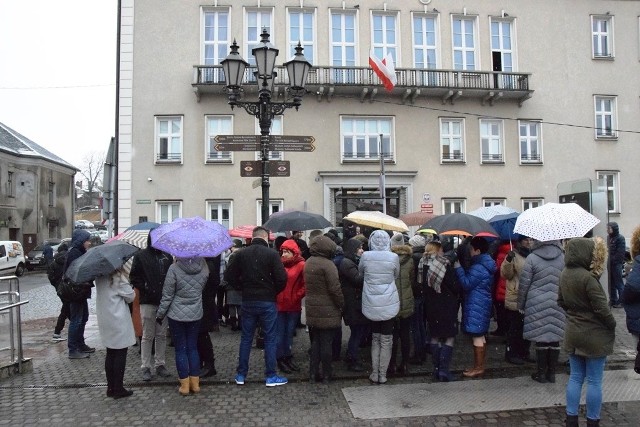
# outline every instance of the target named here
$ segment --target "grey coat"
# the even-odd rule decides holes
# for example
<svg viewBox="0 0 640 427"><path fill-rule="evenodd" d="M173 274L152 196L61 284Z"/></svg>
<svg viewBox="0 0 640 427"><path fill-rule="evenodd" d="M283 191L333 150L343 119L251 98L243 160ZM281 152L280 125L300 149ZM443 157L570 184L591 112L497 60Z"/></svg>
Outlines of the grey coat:
<svg viewBox="0 0 640 427"><path fill-rule="evenodd" d="M536 342L558 342L563 339L565 323L565 312L558 306L557 299L560 276L564 266L564 253L559 241L551 241L547 242L536 242L530 255L526 258L524 266L520 276L518 295L518 310L524 310L524 327L523 338Z"/></svg>
<svg viewBox="0 0 640 427"><path fill-rule="evenodd" d="M209 273L209 270L203 258L191 258L187 259L178 259L168 270L163 289L162 297L156 317L163 318L167 316L171 319L178 321L195 321L201 319L203 315L202 296L202 292L207 281Z"/></svg>
<svg viewBox="0 0 640 427"><path fill-rule="evenodd" d="M105 347L113 349L122 349L134 345L136 341L131 315L127 304L133 302L135 295L133 288L128 282L125 274L121 270L116 270L112 275L99 277L95 280L96 288L96 307L98 327L102 343Z"/></svg>
<svg viewBox="0 0 640 427"><path fill-rule="evenodd" d="M382 321L394 318L399 313L400 303L395 281L400 273L399 257L390 251L390 237L385 231L375 230L369 238L369 251L362 254L358 268L364 279L362 299L362 312L370 321Z"/></svg>

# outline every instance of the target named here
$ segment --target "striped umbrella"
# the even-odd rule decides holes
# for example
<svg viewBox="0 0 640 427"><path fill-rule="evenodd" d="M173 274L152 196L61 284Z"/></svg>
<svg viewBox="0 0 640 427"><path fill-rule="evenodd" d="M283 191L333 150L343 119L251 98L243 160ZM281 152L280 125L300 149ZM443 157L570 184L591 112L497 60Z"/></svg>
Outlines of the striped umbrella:
<svg viewBox="0 0 640 427"><path fill-rule="evenodd" d="M127 230L107 240L109 242L115 240L120 240L135 246L144 250L147 246L148 237L150 230Z"/></svg>

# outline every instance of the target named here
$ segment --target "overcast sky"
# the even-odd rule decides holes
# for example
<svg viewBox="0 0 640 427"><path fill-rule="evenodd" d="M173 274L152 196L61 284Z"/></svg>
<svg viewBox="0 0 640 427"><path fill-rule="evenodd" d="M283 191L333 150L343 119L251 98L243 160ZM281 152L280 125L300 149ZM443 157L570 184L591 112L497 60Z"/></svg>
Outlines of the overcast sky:
<svg viewBox="0 0 640 427"><path fill-rule="evenodd" d="M20 133L82 170L82 159L92 152L106 154L109 142L115 131L115 88L117 0L0 0L0 122Z"/></svg>

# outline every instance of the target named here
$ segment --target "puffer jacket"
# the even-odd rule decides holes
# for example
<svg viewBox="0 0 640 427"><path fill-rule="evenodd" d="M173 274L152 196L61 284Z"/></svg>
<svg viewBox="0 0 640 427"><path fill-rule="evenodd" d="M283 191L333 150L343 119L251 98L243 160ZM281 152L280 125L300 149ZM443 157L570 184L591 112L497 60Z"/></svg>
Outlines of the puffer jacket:
<svg viewBox="0 0 640 427"><path fill-rule="evenodd" d="M633 257L633 262L632 269L627 278L621 298L626 314L626 323L628 331L633 334L640 335L640 227L637 227L634 231L631 238L631 253Z"/></svg>
<svg viewBox="0 0 640 427"><path fill-rule="evenodd" d="M318 236L310 242L309 248L311 256L305 263L304 276L306 287L305 309L306 313L306 325L321 329L329 329L341 327L344 299L341 288L337 268L332 260L337 246L328 236Z"/></svg>
<svg viewBox="0 0 640 427"><path fill-rule="evenodd" d="M619 232L619 225L615 222L610 222L606 225L612 227L612 233L608 237L608 243L609 256L608 260L610 265L619 265L624 264L625 260L626 243L625 239Z"/></svg>
<svg viewBox="0 0 640 427"><path fill-rule="evenodd" d="M607 251L605 242L600 238L591 239L587 238L575 238L568 241L565 254L565 268L561 273L557 303L566 311L566 320L564 346L567 353L590 358L599 358L613 353L616 322L609 307L607 295L599 281L600 276L604 270Z"/></svg>
<svg viewBox="0 0 640 427"><path fill-rule="evenodd" d="M396 282L396 286L400 302L400 308L397 317L400 318L408 318L413 314L415 306L414 303L413 288L416 282L414 264L411 247L407 245L400 245L391 247L392 252L398 255L400 264L400 273Z"/></svg>
<svg viewBox="0 0 640 427"><path fill-rule="evenodd" d="M203 315L202 297L202 293L209 275L209 270L204 258L179 258L168 270L163 289L162 298L157 313L157 317L162 318L166 316L176 321L195 321L201 319Z"/></svg>
<svg viewBox="0 0 640 427"><path fill-rule="evenodd" d="M301 312L301 302L305 295L306 290L304 276L305 260L302 255L299 247L295 240L290 239L281 244L281 249L288 249L295 255L290 258L281 258L287 274L287 282L284 289L276 296L277 311L281 312Z"/></svg>
<svg viewBox="0 0 640 427"><path fill-rule="evenodd" d="M556 342L561 341L564 335L565 319L564 311L557 304L558 285L561 273L564 268L564 254L559 241L551 241L547 242L535 242L530 255L526 259L520 278L518 297L518 310L524 310L524 327L523 338L536 342Z"/></svg>
<svg viewBox="0 0 640 427"><path fill-rule="evenodd" d="M474 335L487 333L489 328L492 309L492 286L497 268L495 262L487 252L471 257L471 265L466 271L462 266L455 269L456 275L463 289L463 323L464 331Z"/></svg>
<svg viewBox="0 0 640 427"><path fill-rule="evenodd" d="M390 251L390 237L384 230L376 230L369 237L368 245L370 250L364 253L361 257L358 268L364 279L362 302L362 311L365 317L372 321L383 321L393 319L399 313L399 297L395 282L400 272L400 265L398 256Z"/></svg>
<svg viewBox="0 0 640 427"><path fill-rule="evenodd" d="M510 262L505 258L500 267L500 275L505 281L505 308L512 311L517 311L518 292L520 275L524 267L525 259L519 252L516 252L514 257Z"/></svg>
<svg viewBox="0 0 640 427"><path fill-rule="evenodd" d="M497 269L497 273L495 279L494 295L495 301L500 302L505 302L506 294L506 279L502 277L500 273L502 265L508 253L511 249L511 246L509 242L501 244L497 249L497 253L495 258Z"/></svg>
<svg viewBox="0 0 640 427"><path fill-rule="evenodd" d="M345 303L343 317L346 325L350 326L367 324L369 322L367 318L363 316L361 308L362 301L363 277L358 270L359 257L357 256L357 252L362 246L362 242L355 238L351 238L344 244L344 257L338 268L340 281Z"/></svg>

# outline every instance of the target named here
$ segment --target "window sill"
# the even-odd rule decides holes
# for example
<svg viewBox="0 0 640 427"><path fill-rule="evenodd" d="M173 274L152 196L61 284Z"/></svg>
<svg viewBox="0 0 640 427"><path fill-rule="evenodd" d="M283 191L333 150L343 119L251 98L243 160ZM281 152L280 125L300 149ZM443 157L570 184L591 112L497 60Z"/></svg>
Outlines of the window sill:
<svg viewBox="0 0 640 427"><path fill-rule="evenodd" d="M466 165L466 161L462 160L455 160L441 159L441 162L439 162L443 165Z"/></svg>
<svg viewBox="0 0 640 427"><path fill-rule="evenodd" d="M380 159L359 159L347 158L343 158L342 161L343 164L352 163L356 164L359 163L365 163L378 164L380 163ZM384 163L387 164L396 164L395 160L384 159Z"/></svg>
<svg viewBox="0 0 640 427"><path fill-rule="evenodd" d="M482 160L481 165L495 165L502 166L506 164L504 161L483 161Z"/></svg>
<svg viewBox="0 0 640 427"><path fill-rule="evenodd" d="M618 140L618 136L616 135L607 136L601 135L603 136L596 136L595 140L598 141L616 141Z"/></svg>
<svg viewBox="0 0 640 427"><path fill-rule="evenodd" d="M541 161L521 161L520 164L522 166L543 166L543 162Z"/></svg>
<svg viewBox="0 0 640 427"><path fill-rule="evenodd" d="M180 165L182 164L182 160L156 160L155 164L158 165Z"/></svg>
<svg viewBox="0 0 640 427"><path fill-rule="evenodd" d="M233 161L230 159L207 159L205 162L205 164L233 164Z"/></svg>
<svg viewBox="0 0 640 427"><path fill-rule="evenodd" d="M601 61L614 61L615 57L613 55L605 56L595 56L596 55L592 56L593 61L594 60Z"/></svg>

